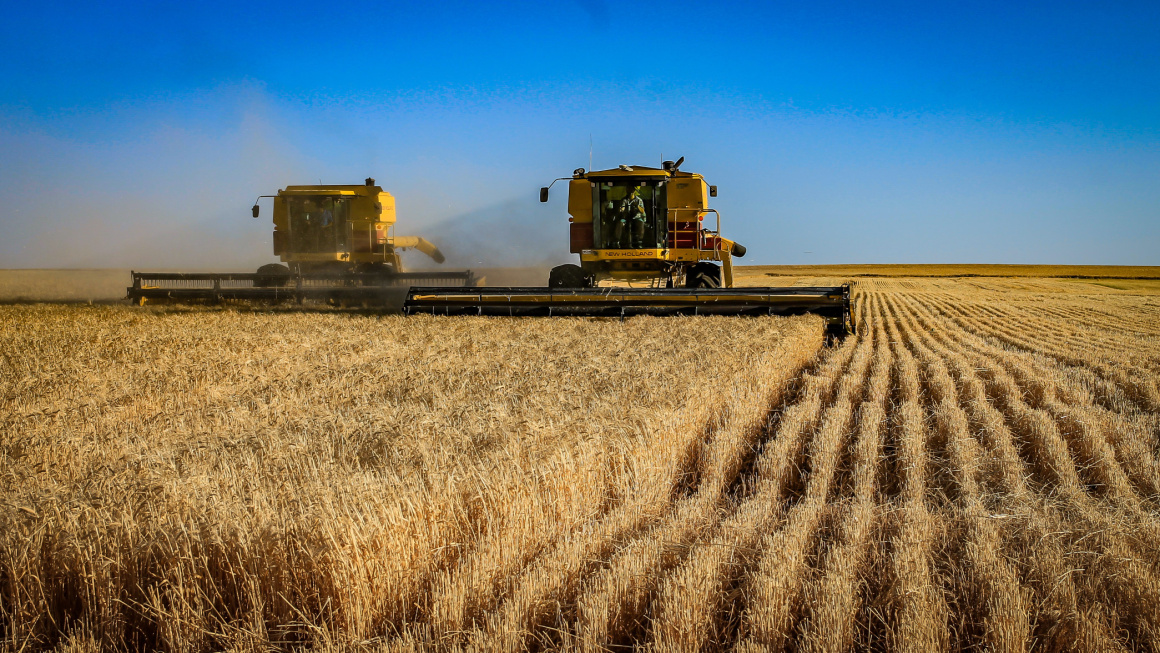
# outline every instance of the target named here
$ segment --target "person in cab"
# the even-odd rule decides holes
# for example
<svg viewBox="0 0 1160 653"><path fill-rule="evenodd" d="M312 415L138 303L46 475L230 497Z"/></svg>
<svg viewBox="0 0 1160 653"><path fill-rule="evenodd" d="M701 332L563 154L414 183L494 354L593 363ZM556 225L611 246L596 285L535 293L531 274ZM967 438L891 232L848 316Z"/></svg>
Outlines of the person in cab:
<svg viewBox="0 0 1160 653"><path fill-rule="evenodd" d="M644 236L646 221L646 215L644 203L640 196L640 186L633 186L624 204L624 216L627 223L629 239L628 247L640 248L644 246Z"/></svg>

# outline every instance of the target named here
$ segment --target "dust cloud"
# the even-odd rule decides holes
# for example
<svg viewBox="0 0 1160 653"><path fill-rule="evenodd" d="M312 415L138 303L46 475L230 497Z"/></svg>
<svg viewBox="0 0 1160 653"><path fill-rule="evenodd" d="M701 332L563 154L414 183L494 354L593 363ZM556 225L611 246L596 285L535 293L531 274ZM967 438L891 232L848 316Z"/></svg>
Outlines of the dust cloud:
<svg viewBox="0 0 1160 653"><path fill-rule="evenodd" d="M457 206L471 207L458 213L422 210L424 206L442 207L448 196L432 179L450 175L384 157L383 151L365 152L369 139L358 129L318 143L317 134L270 109L262 92L222 92L216 102L227 116L217 121L200 122L173 113L170 106L143 106L112 118L89 117L66 129L48 132L29 120L0 121L0 269L90 269L248 272L273 261L270 199L260 200L261 216L253 220L249 209L258 195L270 195L289 184L329 182L354 183L372 175L401 202L397 235L422 235L440 247L448 259L440 266L418 252L407 252L403 259L410 269L487 269L489 280L515 276L544 282L547 268L568 260L566 215L557 207L540 205L534 197L497 201L496 184L485 184L476 195L453 198ZM450 162L452 172L461 173L462 162ZM534 270L530 277L516 270Z"/></svg>
<svg viewBox="0 0 1160 653"><path fill-rule="evenodd" d="M572 260L574 256L568 252L568 225L566 215L560 215L560 209L541 205L533 199L512 199L468 211L425 227L413 226L401 215L397 232L401 235L420 235L433 242L446 255L446 262L439 267L422 255L412 252L405 254L404 263L414 269L472 269L486 274L488 285L545 285L550 267Z"/></svg>
<svg viewBox="0 0 1160 653"><path fill-rule="evenodd" d="M86 123L83 130L46 132L31 124L0 125L0 268L115 268L250 271L273 258L269 204L258 221L251 218L250 208L256 195L274 193L290 179L308 178L302 157L258 108L251 108L230 125L166 124L157 121L128 135L123 127L99 134L98 126Z"/></svg>

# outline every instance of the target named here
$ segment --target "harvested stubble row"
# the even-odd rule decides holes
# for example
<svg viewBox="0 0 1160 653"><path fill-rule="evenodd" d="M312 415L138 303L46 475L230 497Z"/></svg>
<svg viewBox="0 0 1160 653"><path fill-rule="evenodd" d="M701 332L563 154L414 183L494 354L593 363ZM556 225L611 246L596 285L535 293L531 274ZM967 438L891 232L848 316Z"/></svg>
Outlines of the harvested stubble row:
<svg viewBox="0 0 1160 653"><path fill-rule="evenodd" d="M1138 345L1160 347L1160 341L1145 339L1112 347L1095 346L1081 334L1056 337L1046 332L1051 326L1033 319L1025 320L1016 315L1000 317L982 321L959 305L946 308L956 325L971 333L993 338L1012 347L1042 354L1067 365L1081 367L1081 374L1094 375L1102 381L1100 390L1109 404L1135 402L1153 411L1160 407L1160 395L1157 390L1156 375L1148 369L1155 364L1150 357L1136 363L1131 360L1141 358L1135 351ZM930 301L933 306L945 305L935 299Z"/></svg>
<svg viewBox="0 0 1160 653"><path fill-rule="evenodd" d="M534 626L541 606L578 591L580 578L622 541L648 529L678 496L731 476L779 394L823 346L820 320L812 317L768 320L723 319L544 320L373 318L346 314L246 313L207 310L142 312L113 307L28 307L7 307L0 313L2 493L1 574L5 642L42 647L73 636L115 647L205 650L250 642L359 641L402 634L442 638L453 632L485 627L484 617L510 595L530 606L516 624Z"/></svg>
<svg viewBox="0 0 1160 653"><path fill-rule="evenodd" d="M1022 400L1023 391L993 358L935 344L940 353L960 370L960 378L966 381L979 369L987 375L988 398L964 397L976 411L994 411L987 401L994 401L1010 415L1005 421L1013 425L1014 435L998 414L980 416L981 428L1002 440L1019 442L1029 463L1029 477L1047 491L1031 499L1021 479L995 493L994 507L1013 541L1011 548L1022 549L1020 560L1031 583L1022 591L1039 603L1041 639L1062 642L1079 637L1090 650L1109 650L1116 647L1105 621L1078 608L1077 590L1073 575L1093 586L1119 590L1118 596L1102 597L1097 593L1085 598L1099 602L1128 603L1121 616L1128 623L1151 620L1139 596L1155 595L1154 582L1135 556L1121 549L1139 538L1119 521L1126 517L1114 501L1099 506L1081 489L1080 468L1067 452L1067 445L1057 425ZM1018 602L1013 593L1006 603L993 606L987 618L1010 630L1010 612ZM1109 563L1120 572L1126 571L1133 580L1122 587L1117 579L1093 577L1090 568L1097 565L1110 570ZM1007 445L1001 455L1013 471L1023 465ZM1004 633L986 629L979 636L988 640ZM966 382L964 395L977 392L975 382ZM1118 536L1109 541L1101 535L1107 530L1118 531ZM998 349L992 353L1000 359L1009 353ZM1144 550L1156 551L1154 544L1143 543ZM915 332L930 332L930 323ZM1059 540L1075 539L1070 545Z"/></svg>
<svg viewBox="0 0 1160 653"><path fill-rule="evenodd" d="M824 349L814 319L436 320L204 311L139 313L113 308L11 307L2 316L3 537L0 566L6 647L47 648L67 639L109 647L197 650L275 645L404 650L616 650L623 646L680 651L995 650L1160 651L1160 395L1160 287L1127 284L1124 289L1053 279L883 279L858 284L861 334Z"/></svg>

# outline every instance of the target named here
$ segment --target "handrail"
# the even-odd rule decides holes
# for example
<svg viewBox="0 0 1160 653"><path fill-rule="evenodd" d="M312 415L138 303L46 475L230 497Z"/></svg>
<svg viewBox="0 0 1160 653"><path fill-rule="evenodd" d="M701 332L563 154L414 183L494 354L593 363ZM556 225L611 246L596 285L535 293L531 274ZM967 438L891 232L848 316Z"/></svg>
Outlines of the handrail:
<svg viewBox="0 0 1160 653"><path fill-rule="evenodd" d="M709 208L699 208L681 207L679 208L668 208L669 213L675 213L679 211L692 211L696 212L698 226L693 229L674 229L670 232L674 234L674 244L676 241L676 233L710 234L717 238L716 243L712 251L720 253L720 222L721 218L720 213L717 209ZM712 230L705 229L700 226L702 220L700 216L703 213L712 213L715 215L716 229ZM696 248L699 251L707 251L702 244L704 239L697 239ZM667 221L674 224L678 221L674 219L670 219Z"/></svg>

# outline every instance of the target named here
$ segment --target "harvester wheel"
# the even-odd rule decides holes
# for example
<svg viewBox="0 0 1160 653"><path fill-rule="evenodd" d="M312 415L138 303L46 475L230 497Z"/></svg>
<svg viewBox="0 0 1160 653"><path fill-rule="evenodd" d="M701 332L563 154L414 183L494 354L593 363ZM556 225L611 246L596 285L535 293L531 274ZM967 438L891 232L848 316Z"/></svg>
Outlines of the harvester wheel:
<svg viewBox="0 0 1160 653"><path fill-rule="evenodd" d="M387 264L375 264L359 270L369 275L363 278L364 285L387 286L393 285L394 280L396 273L394 266Z"/></svg>
<svg viewBox="0 0 1160 653"><path fill-rule="evenodd" d="M715 264L702 262L693 265L686 275L686 288L720 288L722 285L722 277L721 268Z"/></svg>
<svg viewBox="0 0 1160 653"><path fill-rule="evenodd" d="M255 280L255 285L259 287L281 287L287 285L291 276L291 272L287 266L279 264L266 264L257 269L256 274L260 276Z"/></svg>
<svg viewBox="0 0 1160 653"><path fill-rule="evenodd" d="M553 268L550 272L548 285L552 288L581 288L591 286L589 275L579 266L574 264L564 264Z"/></svg>

